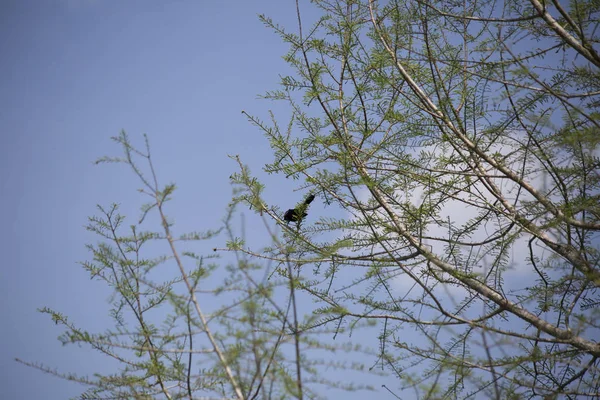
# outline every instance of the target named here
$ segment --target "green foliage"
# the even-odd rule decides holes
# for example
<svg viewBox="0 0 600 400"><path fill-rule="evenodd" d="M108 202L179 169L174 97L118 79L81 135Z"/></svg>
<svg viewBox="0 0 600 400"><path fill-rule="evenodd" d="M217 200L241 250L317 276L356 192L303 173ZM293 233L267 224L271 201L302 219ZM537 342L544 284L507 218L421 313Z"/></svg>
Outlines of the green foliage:
<svg viewBox="0 0 600 400"><path fill-rule="evenodd" d="M590 2L572 2L558 11L542 2L497 1L457 2L314 0L322 16L310 27L301 18L295 34L267 19L262 19L291 47L284 58L296 72L282 79L280 90L267 92L264 98L287 103L293 114L284 133L271 113L269 125L252 116L248 117L266 136L273 149L274 161L266 165L265 171L298 180L301 187L319 194L329 207L327 216L293 231L284 229L283 244L261 251L248 249L246 253L280 261L293 258L298 265L298 288L317 303L315 327L337 327L367 321L383 331L372 336L382 349L377 359L397 380L397 397L404 397L403 389L420 398L506 398L599 396L598 344L597 309L600 280L600 183L598 85L600 57L592 43L599 41L596 24L599 9ZM402 340L409 328L420 335Z"/></svg>
<svg viewBox="0 0 600 400"><path fill-rule="evenodd" d="M345 385L326 378L326 363L303 356L309 351L324 349L334 351L341 346L321 342L317 335L310 332L300 333L300 322L294 297L294 278L282 269L279 273L280 279L263 279L274 272L267 267L248 261L242 252L245 245L244 237L235 237L232 225L236 202L244 200L260 209L262 186L245 170L233 176L239 183L252 188L252 194L244 193L231 204L221 229L180 234L176 242L173 231L174 225L165 214L165 204L173 195L176 186L171 183L160 190L151 160L148 140L144 152L133 146L123 131L115 140L122 148L125 157L103 158L100 162L120 162L129 166L145 187L139 191L153 200L141 207L142 215L137 224L126 226L126 217L120 214L118 205L98 206L99 215L91 217L86 228L98 236L101 241L87 246L92 259L81 264L93 280L102 282L112 289L109 314L115 326L100 333L93 333L79 327L59 312L46 308L39 310L65 329L59 339L62 343L84 345L113 359L119 364L119 374L96 374L92 377L60 372L35 363L21 362L48 373L89 386L78 398L148 399L162 397L171 399L219 396L230 398L302 398L307 393L314 398L318 397L311 387L310 381L347 390L366 389L366 385ZM233 263L212 262L218 255L203 256L191 250L179 249L187 242L196 243L214 238L222 231L228 232L227 251L236 256ZM143 225L147 219L157 219L163 231L145 231ZM168 242L171 254L156 254L157 242ZM135 162L140 158L146 160L150 177L145 176L144 167ZM361 370L362 364L342 367L348 370ZM299 350L294 357L287 348L291 345ZM193 268L184 265L184 261L193 261Z"/></svg>
<svg viewBox="0 0 600 400"><path fill-rule="evenodd" d="M226 248L214 250L236 256L228 266L207 265L203 256L177 249L164 208L176 185L157 186L147 140L144 152L134 147L124 132L115 138L124 156L97 160L127 164L143 184L141 192L149 197L138 223L126 228L116 205L99 209L101 215L90 219L89 229L104 241L88 247L94 260L81 265L95 278L115 289L110 312L116 328L97 335L77 327L57 311L41 309L64 328L63 343L85 343L124 364L120 374L90 378L38 369L92 386L81 398L106 395L114 398L187 397L210 395L241 398L319 398L316 385L349 390L373 388L326 378L327 369L389 374L385 390L399 398L594 398L600 395L598 334L600 271L600 117L600 56L597 50L599 9L597 0L547 4L538 0L416 1L314 0L318 15L313 26L306 26L299 4L297 28L286 29L265 16L259 18L290 46L283 58L295 72L282 76L279 89L267 91L263 98L286 103L292 115L283 127L272 112L266 121L244 113L271 145L273 158L262 171L292 179L327 205L327 215L292 227L282 222L280 210L269 205L264 185L236 155L239 171L230 176L235 192L223 227L228 237ZM231 217L241 203L263 218L271 243L255 250L232 228ZM172 253L151 258L142 256L149 243L166 239ZM140 226L149 215L157 215L162 232L145 232ZM344 335L351 339L358 340L378 350L331 341ZM182 240L204 240L217 232L181 234ZM149 178L137 164L138 158L149 162ZM157 266L174 268L172 276L159 275ZM196 263L190 271L179 255Z"/></svg>

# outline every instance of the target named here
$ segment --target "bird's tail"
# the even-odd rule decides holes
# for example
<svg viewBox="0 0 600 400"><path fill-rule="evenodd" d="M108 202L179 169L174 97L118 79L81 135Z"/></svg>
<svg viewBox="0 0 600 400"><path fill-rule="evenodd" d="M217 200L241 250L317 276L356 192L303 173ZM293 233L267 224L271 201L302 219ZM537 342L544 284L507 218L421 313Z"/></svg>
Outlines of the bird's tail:
<svg viewBox="0 0 600 400"><path fill-rule="evenodd" d="M305 200L304 204L309 205L315 198L314 194L310 194Z"/></svg>

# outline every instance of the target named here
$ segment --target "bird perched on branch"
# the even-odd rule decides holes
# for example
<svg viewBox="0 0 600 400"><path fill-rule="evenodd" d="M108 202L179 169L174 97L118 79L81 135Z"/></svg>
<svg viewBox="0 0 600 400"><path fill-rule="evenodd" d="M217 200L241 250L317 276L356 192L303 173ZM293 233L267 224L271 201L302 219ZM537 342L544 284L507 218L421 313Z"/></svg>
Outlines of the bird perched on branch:
<svg viewBox="0 0 600 400"><path fill-rule="evenodd" d="M289 223L290 222L298 222L308 215L306 212L308 206L315 198L314 194L310 194L301 205L293 209L289 209L285 212L284 216L284 220Z"/></svg>

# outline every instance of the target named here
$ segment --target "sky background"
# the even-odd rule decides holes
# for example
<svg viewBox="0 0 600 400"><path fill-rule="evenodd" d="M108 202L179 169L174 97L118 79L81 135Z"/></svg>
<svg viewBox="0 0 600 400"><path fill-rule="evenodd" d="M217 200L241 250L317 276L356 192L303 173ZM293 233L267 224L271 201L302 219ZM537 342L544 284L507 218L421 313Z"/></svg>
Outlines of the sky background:
<svg viewBox="0 0 600 400"><path fill-rule="evenodd" d="M107 313L110 291L103 283L91 280L78 262L91 259L84 244L98 242L96 237L84 229L88 216L97 214L96 204L121 203L121 213L136 221L144 198L137 191L141 183L124 165L93 165L100 156L121 156L120 148L110 139L124 129L136 145L143 145L143 133L149 134L154 163L162 186L173 181L178 189L166 212L176 223L177 234L219 227L232 191L228 177L239 168L228 156L238 154L265 185L264 200L287 210L306 195L294 191L300 183L261 171L262 166L273 159L271 150L260 130L249 123L242 110L268 121L272 109L283 127L290 110L284 105L258 99L264 92L278 88L279 76L291 72L281 57L289 50L277 35L259 21L258 14L265 14L292 31L296 30L295 0L227 1L184 0L2 0L0 4L0 210L5 227L1 231L0 300L1 304L0 357L2 399L68 399L86 389L82 387L17 363L14 358L41 363L62 372L76 372L81 375L114 371L114 363L95 352L75 346L63 347L55 338L64 331L36 309L46 307L62 312L74 322L94 333L113 325ZM263 225L252 223L252 213L247 213L246 236L255 248L270 244ZM312 203L310 219L325 214L322 200ZM225 246L226 237L222 236L196 251ZM300 1L309 22L314 16L307 0ZM407 291L413 282L397 282L397 290ZM532 278L516 271L512 279ZM363 398L365 392L344 398ZM393 398L384 390L380 398Z"/></svg>
<svg viewBox="0 0 600 400"><path fill-rule="evenodd" d="M0 232L2 261L0 285L1 317L0 364L3 399L65 399L81 392L85 388L16 363L14 357L40 363L63 372L109 372L111 365L106 358L84 348L62 345L55 339L63 330L35 309L48 306L69 316L71 320L95 333L110 325L106 310L110 292L102 283L93 281L77 263L91 258L83 245L97 242L95 237L84 229L88 216L96 214L95 204L122 203L121 213L136 218L143 199L136 190L140 185L124 165L94 165L93 161L104 155L120 156L120 149L109 139L124 129L135 143L142 144L142 133L148 133L153 150L153 158L162 183L176 182L178 189L168 214L176 221L179 232L218 227L232 194L228 178L238 167L227 155L237 154L268 184L264 194L272 204L295 204L301 195L293 192L295 184L281 176L267 176L259 170L272 156L267 141L240 111L244 110L267 120L269 108L284 117L288 111L257 96L275 87L287 68L282 57L288 49L278 36L260 22L257 15L263 13L293 30L296 22L294 0L230 1L176 0L161 1L41 0L3 0L0 5L0 208L5 226Z"/></svg>

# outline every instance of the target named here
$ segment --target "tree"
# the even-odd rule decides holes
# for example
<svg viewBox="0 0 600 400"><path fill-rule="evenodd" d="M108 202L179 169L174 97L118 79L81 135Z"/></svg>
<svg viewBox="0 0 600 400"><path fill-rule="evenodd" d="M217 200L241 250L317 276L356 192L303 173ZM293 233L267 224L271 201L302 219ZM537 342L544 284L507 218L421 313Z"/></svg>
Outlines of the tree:
<svg viewBox="0 0 600 400"><path fill-rule="evenodd" d="M18 361L56 376L89 386L80 399L196 399L200 398L255 399L320 398L320 387L344 390L370 389L368 384L335 381L326 370L361 371L361 364L348 365L331 363L314 353L333 354L337 351L356 353L366 350L348 347L347 343L329 343L320 338L325 331L301 332L299 327L303 320L312 321L311 317L299 309L291 263L286 263L285 270L252 262L238 249L244 240L235 236L232 219L235 214L235 202L228 208L222 229L176 235L173 221L167 216L167 205L175 190L175 184L160 187L152 162L148 139L144 149L135 148L127 134L123 132L114 139L122 148L123 157L102 157L97 163L123 163L133 171L143 186L139 191L151 200L141 207L141 216L137 222L127 226L117 204L106 207L98 206L99 215L90 217L87 229L99 236L102 242L87 246L94 260L80 263L93 279L104 283L113 289L110 314L115 326L101 333L89 332L58 311L47 308L40 309L66 330L59 338L63 344L86 345L114 360L120 371L91 377L57 371L38 363ZM213 238L222 231L229 237L229 247L234 257L228 265L217 260L217 247L210 256L197 254L185 245ZM168 253L156 256L161 242L167 245Z"/></svg>
<svg viewBox="0 0 600 400"><path fill-rule="evenodd" d="M285 246L275 246L259 255L283 264L294 260L299 271L298 288L319 302L319 320L302 331L318 326L351 326L359 321L374 323L379 331L371 337L380 347L377 362L395 377L393 392L401 397L410 392L416 398L597 398L600 394L599 293L600 167L600 65L598 26L600 7L596 1L487 0L479 1L367 0L314 0L320 16L308 29L297 0L298 26L292 33L265 16L261 18L291 46L285 58L295 72L281 79L281 89L267 92L265 98L288 103L292 115L285 130L273 115L271 124L249 114L249 119L267 135L275 157L263 170L296 179L328 206L328 215L284 231ZM283 225L281 210L264 198L262 184L243 168L232 180L246 190L237 196L267 219Z"/></svg>

